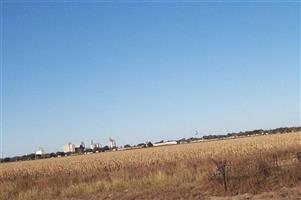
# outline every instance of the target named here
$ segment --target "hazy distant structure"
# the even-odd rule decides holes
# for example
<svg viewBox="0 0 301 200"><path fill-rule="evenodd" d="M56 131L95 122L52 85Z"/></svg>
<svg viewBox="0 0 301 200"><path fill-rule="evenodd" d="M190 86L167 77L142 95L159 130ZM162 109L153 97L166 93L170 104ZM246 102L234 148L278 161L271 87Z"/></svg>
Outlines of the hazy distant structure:
<svg viewBox="0 0 301 200"><path fill-rule="evenodd" d="M92 139L91 142L90 148L93 150L95 148L100 148L101 146L101 144L99 143L94 143Z"/></svg>
<svg viewBox="0 0 301 200"><path fill-rule="evenodd" d="M90 148L93 149L95 148L93 140L91 140Z"/></svg>
<svg viewBox="0 0 301 200"><path fill-rule="evenodd" d="M195 132L195 136L199 135L199 133L197 129Z"/></svg>
<svg viewBox="0 0 301 200"><path fill-rule="evenodd" d="M85 143L82 141L80 145L81 146L84 148L85 148Z"/></svg>
<svg viewBox="0 0 301 200"><path fill-rule="evenodd" d="M111 148L112 149L116 147L116 141L110 137L109 140L109 148Z"/></svg>
<svg viewBox="0 0 301 200"><path fill-rule="evenodd" d="M177 141L165 141L167 142L161 141L163 142L154 143L153 146L161 146L172 145L176 145L177 143Z"/></svg>
<svg viewBox="0 0 301 200"><path fill-rule="evenodd" d="M39 148L35 153L35 155L44 155L45 153L44 149L40 147Z"/></svg>
<svg viewBox="0 0 301 200"><path fill-rule="evenodd" d="M69 143L63 146L63 149L64 153L75 152L75 144L72 144L70 141Z"/></svg>
<svg viewBox="0 0 301 200"><path fill-rule="evenodd" d="M75 150L77 148L81 148L85 149L85 143L83 141L79 144L76 144L75 146Z"/></svg>

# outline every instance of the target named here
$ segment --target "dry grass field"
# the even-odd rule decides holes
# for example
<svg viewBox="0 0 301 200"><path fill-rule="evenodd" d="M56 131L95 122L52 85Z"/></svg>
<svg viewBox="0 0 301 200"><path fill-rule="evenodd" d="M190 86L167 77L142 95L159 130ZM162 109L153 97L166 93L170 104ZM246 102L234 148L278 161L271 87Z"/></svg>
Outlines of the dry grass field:
<svg viewBox="0 0 301 200"><path fill-rule="evenodd" d="M245 193L256 196L263 192L268 193L286 187L295 187L296 196L300 195L301 175L301 163L297 160L296 152L301 152L301 132L267 135L227 140L211 141L198 143L140 149L135 150L112 152L30 161L0 164L0 200L15 199L29 200L40 199L208 199L236 197L244 197Z"/></svg>

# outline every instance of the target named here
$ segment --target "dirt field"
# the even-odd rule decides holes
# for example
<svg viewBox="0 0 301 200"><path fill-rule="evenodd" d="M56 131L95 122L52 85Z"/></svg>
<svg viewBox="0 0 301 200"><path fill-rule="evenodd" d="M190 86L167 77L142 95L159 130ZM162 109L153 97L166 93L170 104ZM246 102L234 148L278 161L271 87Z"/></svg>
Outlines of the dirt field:
<svg viewBox="0 0 301 200"><path fill-rule="evenodd" d="M110 152L78 156L2 164L0 166L0 200L15 199L29 200L40 199L282 199L300 199L301 171L301 164L297 161L296 152L301 152L301 132L294 133L270 135L188 144L114 152Z"/></svg>

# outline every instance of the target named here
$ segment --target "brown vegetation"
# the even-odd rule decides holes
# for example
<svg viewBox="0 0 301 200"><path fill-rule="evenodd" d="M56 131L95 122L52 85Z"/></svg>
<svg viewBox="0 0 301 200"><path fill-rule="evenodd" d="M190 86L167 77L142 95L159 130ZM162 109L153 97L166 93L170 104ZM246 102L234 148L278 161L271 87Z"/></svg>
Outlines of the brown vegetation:
<svg viewBox="0 0 301 200"><path fill-rule="evenodd" d="M100 199L113 199L117 198L130 199L147 199L151 198L162 199L186 198L193 199L198 199L202 197L232 195L247 193L258 193L284 187L298 186L301 182L301 164L298 160L297 152L301 152L301 132L295 133L250 137L171 146L117 152L113 152L30 161L0 164L0 199Z"/></svg>

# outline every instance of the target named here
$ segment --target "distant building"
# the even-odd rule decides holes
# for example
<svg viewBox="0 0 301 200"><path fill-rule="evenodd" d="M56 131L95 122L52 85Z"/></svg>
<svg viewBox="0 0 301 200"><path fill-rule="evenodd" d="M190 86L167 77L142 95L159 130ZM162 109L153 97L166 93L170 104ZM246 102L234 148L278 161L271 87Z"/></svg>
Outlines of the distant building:
<svg viewBox="0 0 301 200"><path fill-rule="evenodd" d="M79 144L75 144L75 149L78 148L85 148L85 143L83 141Z"/></svg>
<svg viewBox="0 0 301 200"><path fill-rule="evenodd" d="M116 147L116 141L114 139L110 138L109 139L109 148L112 149Z"/></svg>
<svg viewBox="0 0 301 200"><path fill-rule="evenodd" d="M170 145L174 145L178 144L177 141L165 141L167 142L161 141L163 142L155 143L154 142L153 146L161 146Z"/></svg>
<svg viewBox="0 0 301 200"><path fill-rule="evenodd" d="M34 153L37 155L44 155L45 153L45 152L41 147Z"/></svg>
<svg viewBox="0 0 301 200"><path fill-rule="evenodd" d="M101 146L101 144L99 143L94 143L92 139L91 142L90 148L92 149L92 150L96 148L100 148Z"/></svg>
<svg viewBox="0 0 301 200"><path fill-rule="evenodd" d="M64 153L75 152L75 144L73 144L69 142L69 143L63 146L63 149Z"/></svg>

